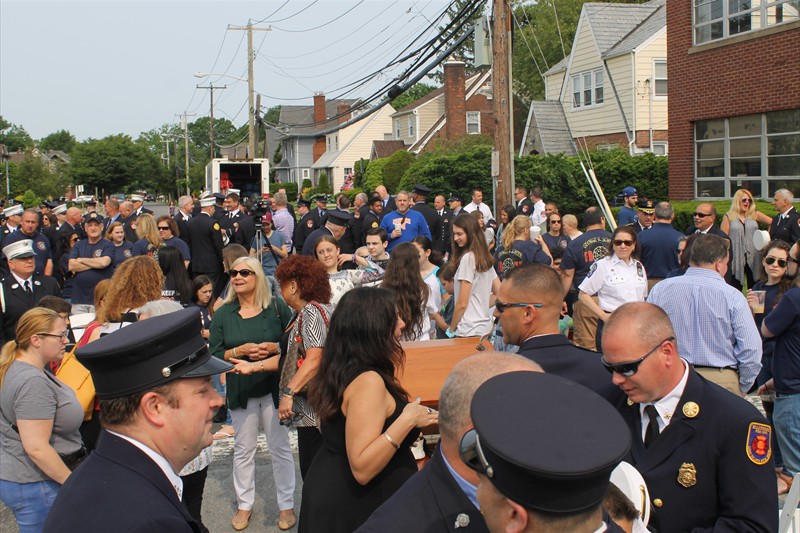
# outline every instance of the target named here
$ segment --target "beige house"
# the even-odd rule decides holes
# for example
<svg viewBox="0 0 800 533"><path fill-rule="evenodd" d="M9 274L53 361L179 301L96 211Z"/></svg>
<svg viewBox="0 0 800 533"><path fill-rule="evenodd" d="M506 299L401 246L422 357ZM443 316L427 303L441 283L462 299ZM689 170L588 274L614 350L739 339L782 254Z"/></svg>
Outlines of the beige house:
<svg viewBox="0 0 800 533"><path fill-rule="evenodd" d="M574 143L587 143L590 148L624 147L632 154L650 152L660 155L667 155L667 44L665 0L653 0L643 4L587 3L583 5L570 55L545 72L546 101L533 103L521 150L523 154L546 152L549 139L555 135L565 136L565 129ZM559 103L564 115L553 105Z"/></svg>
<svg viewBox="0 0 800 533"><path fill-rule="evenodd" d="M361 158L369 161L374 141L383 140L392 128L392 121L391 116L394 112L393 106L386 104L378 111L366 118L325 136L325 151L311 167L316 179L324 171L331 181L334 193L340 191L347 175L353 172L353 164ZM342 123L351 117L343 117Z"/></svg>

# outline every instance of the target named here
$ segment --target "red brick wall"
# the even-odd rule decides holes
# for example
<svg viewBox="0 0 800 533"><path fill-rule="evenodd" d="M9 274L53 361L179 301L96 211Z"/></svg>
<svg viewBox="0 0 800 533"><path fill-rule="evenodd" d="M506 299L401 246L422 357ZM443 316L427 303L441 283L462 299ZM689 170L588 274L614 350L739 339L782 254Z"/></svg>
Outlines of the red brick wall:
<svg viewBox="0 0 800 533"><path fill-rule="evenodd" d="M444 84L445 112L447 116L447 120L445 126L445 134L446 138L452 140L466 134L465 96L465 64L461 62L447 62L444 66Z"/></svg>
<svg viewBox="0 0 800 533"><path fill-rule="evenodd" d="M689 53L692 46L692 31L691 0L670 0L667 4L669 102L669 198L675 200L691 199L694 195L694 175L693 122L700 120L800 108L800 28L766 35L714 48L704 45Z"/></svg>

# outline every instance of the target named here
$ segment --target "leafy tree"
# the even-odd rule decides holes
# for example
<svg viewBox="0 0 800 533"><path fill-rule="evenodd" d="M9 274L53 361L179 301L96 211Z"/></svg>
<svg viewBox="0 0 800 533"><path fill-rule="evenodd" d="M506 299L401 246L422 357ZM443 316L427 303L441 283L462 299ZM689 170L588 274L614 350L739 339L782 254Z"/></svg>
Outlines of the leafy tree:
<svg viewBox="0 0 800 533"><path fill-rule="evenodd" d="M364 188L373 192L378 185L384 184L383 177L383 170L387 163L389 158L381 158L370 162L370 163L366 170L364 180ZM394 193L396 191L387 187L390 193Z"/></svg>
<svg viewBox="0 0 800 533"><path fill-rule="evenodd" d="M317 190L317 193L322 194L330 194L331 190L330 180L327 173L324 171L319 174Z"/></svg>
<svg viewBox="0 0 800 533"><path fill-rule="evenodd" d="M63 166L56 164L51 167L37 154L28 151L22 161L9 165L9 176L12 195L19 195L28 190L41 197L60 197L66 194L69 181Z"/></svg>
<svg viewBox="0 0 800 533"><path fill-rule="evenodd" d="M453 35L441 49L443 50L469 30L482 15L481 9L473 11L470 6L475 6L474 0L455 0L447 10L446 22L438 27L439 32L447 31L447 35ZM466 62L466 74L470 75L476 72L474 65L474 36L470 35L453 53L452 58ZM439 83L443 83L443 72L440 68L427 76ZM460 28L453 34L452 32L454 28ZM452 21L453 25L446 29Z"/></svg>
<svg viewBox="0 0 800 533"><path fill-rule="evenodd" d="M383 169L383 183L389 191L396 191L400 190L400 183L404 174L414 161L415 157L413 154L405 150L399 150L387 158L387 161Z"/></svg>
<svg viewBox="0 0 800 533"><path fill-rule="evenodd" d="M190 152L194 153L193 147L200 151L196 156L207 153L210 160L210 117L205 117L201 117L188 125L190 144ZM215 143L218 147L230 145L236 143L240 138L236 136L237 128L231 121L225 118L214 118L214 129Z"/></svg>
<svg viewBox="0 0 800 533"><path fill-rule="evenodd" d="M9 152L23 150L27 148L32 148L34 144L33 140L27 132L22 126L13 124L5 120L0 114L0 144L5 144Z"/></svg>
<svg viewBox="0 0 800 533"><path fill-rule="evenodd" d="M21 201L25 209L34 208L40 206L42 202L40 198L31 190L27 190L21 197Z"/></svg>
<svg viewBox="0 0 800 533"><path fill-rule="evenodd" d="M69 168L69 174L75 184L81 184L90 189L95 188L102 189L108 192L125 192L142 189L159 191L164 190L164 186L168 181L165 170L157 155L150 150L145 143L136 143L127 135L118 134L109 136L99 140L92 139L78 144L73 151Z"/></svg>
<svg viewBox="0 0 800 533"><path fill-rule="evenodd" d="M425 96L437 88L435 86L419 82L414 85L392 101L391 104L396 111L415 101Z"/></svg>
<svg viewBox="0 0 800 533"><path fill-rule="evenodd" d="M40 151L45 152L52 150L59 150L69 154L77 143L76 138L68 131L62 129L48 135L39 141L38 147Z"/></svg>
<svg viewBox="0 0 800 533"><path fill-rule="evenodd" d="M277 106L270 107L264 115L263 120L271 124L276 125L278 124L280 116L281 106L277 104Z"/></svg>

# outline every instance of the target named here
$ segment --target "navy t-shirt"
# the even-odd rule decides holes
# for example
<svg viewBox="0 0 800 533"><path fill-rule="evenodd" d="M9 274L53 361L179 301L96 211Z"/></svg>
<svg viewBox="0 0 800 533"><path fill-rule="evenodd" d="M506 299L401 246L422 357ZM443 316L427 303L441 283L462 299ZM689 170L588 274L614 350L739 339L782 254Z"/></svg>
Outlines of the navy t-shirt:
<svg viewBox="0 0 800 533"><path fill-rule="evenodd" d="M165 245L174 247L178 249L181 253L182 257L184 261L191 261L191 255L190 250L186 242L181 239L177 237L172 237L164 241Z"/></svg>
<svg viewBox="0 0 800 533"><path fill-rule="evenodd" d="M560 265L560 270L567 270L574 269L573 286L578 287L587 275L592 264L597 261L611 254L610 250L611 246L611 233L601 229L594 229L586 232L574 239L568 244Z"/></svg>
<svg viewBox="0 0 800 533"><path fill-rule="evenodd" d="M134 244L126 240L119 246L113 246L114 252L112 264L114 268L127 259L133 256L132 249L133 251Z"/></svg>
<svg viewBox="0 0 800 533"><path fill-rule="evenodd" d="M776 343L773 355L773 374L775 390L779 394L800 394L800 360L797 356L800 352L800 287L788 290L774 309L765 317L764 322L771 333L776 336Z"/></svg>
<svg viewBox="0 0 800 533"><path fill-rule="evenodd" d="M103 269L90 269L75 274L73 279L72 304L94 305L94 288L101 280L111 278L114 270L113 263L115 252L113 243L105 239L101 239L95 244L90 244L87 238L76 242L70 252L69 259L109 257L112 261L110 265Z"/></svg>
<svg viewBox="0 0 800 533"><path fill-rule="evenodd" d="M532 263L539 263L550 266L552 260L542 249L539 245L531 241L515 240L509 250L505 250L502 246L497 249L495 253L495 269L499 277L503 279L506 274L515 267Z"/></svg>

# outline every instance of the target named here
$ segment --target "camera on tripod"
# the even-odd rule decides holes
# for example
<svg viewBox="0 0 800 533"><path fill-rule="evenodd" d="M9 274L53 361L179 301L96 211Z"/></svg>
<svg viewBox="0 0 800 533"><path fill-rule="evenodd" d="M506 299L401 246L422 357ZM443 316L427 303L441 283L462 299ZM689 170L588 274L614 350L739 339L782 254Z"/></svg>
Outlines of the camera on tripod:
<svg viewBox="0 0 800 533"><path fill-rule="evenodd" d="M271 209L272 201L269 199L263 199L256 202L253 206L253 214L254 222L256 230L263 230L263 219L266 214L271 213Z"/></svg>

